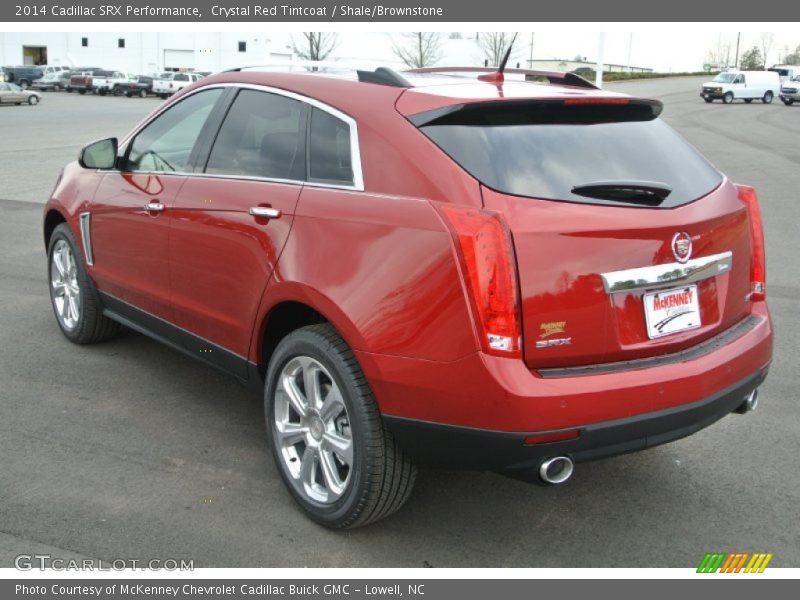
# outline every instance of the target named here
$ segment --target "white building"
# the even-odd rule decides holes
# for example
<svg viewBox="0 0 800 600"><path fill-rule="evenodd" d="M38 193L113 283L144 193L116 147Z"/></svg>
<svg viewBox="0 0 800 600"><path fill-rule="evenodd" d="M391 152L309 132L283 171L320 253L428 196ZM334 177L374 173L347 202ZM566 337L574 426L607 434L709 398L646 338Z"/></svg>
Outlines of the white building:
<svg viewBox="0 0 800 600"><path fill-rule="evenodd" d="M94 32L82 33L70 32L58 33L44 32L18 33L0 32L0 65L25 65L44 64L69 66L93 66L133 73L146 73L170 70L218 71L227 68L252 64L283 62L292 59L291 40L288 34L265 32L203 33L178 32L160 33L152 32L114 33Z"/></svg>

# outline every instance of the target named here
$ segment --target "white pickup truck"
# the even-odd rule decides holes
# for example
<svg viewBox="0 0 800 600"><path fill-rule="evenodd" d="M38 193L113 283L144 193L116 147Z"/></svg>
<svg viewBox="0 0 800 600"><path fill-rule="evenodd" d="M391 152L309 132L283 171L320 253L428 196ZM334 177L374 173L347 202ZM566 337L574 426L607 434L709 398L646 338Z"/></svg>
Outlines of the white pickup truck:
<svg viewBox="0 0 800 600"><path fill-rule="evenodd" d="M173 73L166 73L153 81L153 85L152 92L161 98L165 99L175 93L202 78L202 75L195 73L184 73L177 72Z"/></svg>
<svg viewBox="0 0 800 600"><path fill-rule="evenodd" d="M71 77L69 86L70 90L77 90L81 95L90 92L97 94L104 95L113 92L115 86L121 83L128 82L129 80L128 76L118 71L113 71L98 69L92 69L92 70L76 72Z"/></svg>

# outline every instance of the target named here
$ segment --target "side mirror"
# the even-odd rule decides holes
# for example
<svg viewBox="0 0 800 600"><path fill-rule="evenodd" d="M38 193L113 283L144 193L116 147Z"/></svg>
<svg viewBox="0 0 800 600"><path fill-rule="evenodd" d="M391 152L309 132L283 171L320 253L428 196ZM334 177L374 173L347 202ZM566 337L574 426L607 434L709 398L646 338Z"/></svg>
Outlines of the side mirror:
<svg viewBox="0 0 800 600"><path fill-rule="evenodd" d="M117 162L118 142L117 138L108 138L91 143L84 147L79 154L78 162L83 168L92 169L112 169L116 167Z"/></svg>

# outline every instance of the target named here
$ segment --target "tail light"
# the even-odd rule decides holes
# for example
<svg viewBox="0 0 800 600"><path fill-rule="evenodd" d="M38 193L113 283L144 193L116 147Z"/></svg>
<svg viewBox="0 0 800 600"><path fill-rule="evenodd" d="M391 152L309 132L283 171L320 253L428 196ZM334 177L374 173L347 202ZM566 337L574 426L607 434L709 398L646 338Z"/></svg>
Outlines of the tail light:
<svg viewBox="0 0 800 600"><path fill-rule="evenodd" d="M751 237L751 292L750 297L752 301L765 300L766 288L766 270L764 237L760 207L755 189L749 186L737 185L738 197L746 206L748 213Z"/></svg>
<svg viewBox="0 0 800 600"><path fill-rule="evenodd" d="M485 352L498 356L521 357L521 345L518 289L513 249L509 230L500 214L472 207L438 204L437 207L451 230L456 243L467 290L471 301L482 346Z"/></svg>

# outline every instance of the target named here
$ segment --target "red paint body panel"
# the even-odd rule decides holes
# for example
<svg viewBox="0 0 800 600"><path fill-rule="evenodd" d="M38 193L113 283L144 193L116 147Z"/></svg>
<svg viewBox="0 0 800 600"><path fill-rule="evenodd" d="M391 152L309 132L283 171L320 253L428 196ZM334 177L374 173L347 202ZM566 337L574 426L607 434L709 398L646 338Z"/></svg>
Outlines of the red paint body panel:
<svg viewBox="0 0 800 600"><path fill-rule="evenodd" d="M171 292L175 324L241 356L247 356L257 310L265 287L291 230L294 212L302 186L254 181L208 177L190 178L178 196L170 213L172 224L169 244ZM268 219L251 216L247 209L261 206L281 210L280 218Z"/></svg>
<svg viewBox="0 0 800 600"><path fill-rule="evenodd" d="M600 206L508 196L484 188L483 194L486 208L501 211L506 217L513 234L521 288L525 361L532 368L561 367L628 360L678 351L717 334L740 320L748 309L750 240L746 210L733 185L726 181L706 197L670 210ZM603 286L601 273L676 262L671 246L672 236L679 231L686 231L693 239L693 257L703 257L727 251L733 251L734 269L729 272L698 283L702 327L652 340L648 339L642 300L645 292L608 295ZM536 348L536 340L547 339L541 324L565 321L564 332L553 337L571 337L571 345Z"/></svg>
<svg viewBox="0 0 800 600"><path fill-rule="evenodd" d="M383 414L437 423L508 432L533 432L575 427L623 418L702 400L767 366L772 356L772 328L764 302L753 304L752 313L761 317L759 325L738 339L700 358L667 365L604 374L545 379L528 369L523 362L476 353L457 361L444 363L357 352L357 356L378 399Z"/></svg>
<svg viewBox="0 0 800 600"><path fill-rule="evenodd" d="M426 200L305 187L299 201L292 232L266 294L259 321L263 321L270 309L287 297L283 291L290 285L314 289L324 297L324 307L315 307L338 327L352 348L371 352L447 361L463 357L478 349L473 327L454 257L451 236L430 204ZM260 347L254 345L250 358L259 357ZM356 335L348 335L348 331L358 331ZM338 307L332 314L329 306Z"/></svg>
<svg viewBox="0 0 800 600"><path fill-rule="evenodd" d="M145 203L156 202L170 206L186 180L185 176L140 174L109 172L96 174L102 179L96 191L92 205L92 244L96 259L91 274L99 288L114 296L163 319L172 320L173 314L170 299L169 268L169 249L168 245L170 218L168 210L161 213L150 213L144 210Z"/></svg>

